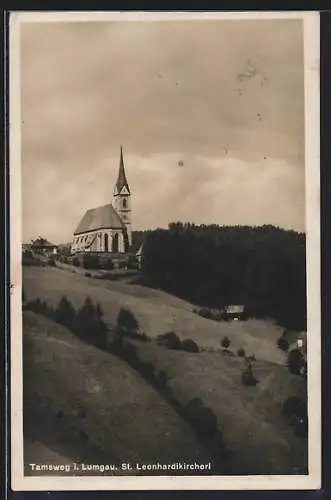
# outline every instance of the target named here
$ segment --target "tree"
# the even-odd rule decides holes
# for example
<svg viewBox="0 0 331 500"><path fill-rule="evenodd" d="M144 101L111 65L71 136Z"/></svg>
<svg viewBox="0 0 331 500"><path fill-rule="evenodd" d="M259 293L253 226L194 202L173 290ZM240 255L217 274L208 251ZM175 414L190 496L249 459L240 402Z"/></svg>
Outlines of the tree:
<svg viewBox="0 0 331 500"><path fill-rule="evenodd" d="M277 344L279 348L285 352L287 352L289 348L289 343L287 339L283 337L281 337L277 340Z"/></svg>
<svg viewBox="0 0 331 500"><path fill-rule="evenodd" d="M144 255L141 280L145 284L165 290L199 305L203 308L217 309L226 304L244 304L251 317L272 317L283 327L299 330L306 329L306 315L305 234L269 226L252 227L246 226L226 227L226 226L171 223L168 229L159 229L146 233L144 240Z"/></svg>
<svg viewBox="0 0 331 500"><path fill-rule="evenodd" d="M102 318L102 311L100 305L94 306L90 296L87 296L84 304L77 314L74 323L74 330L81 339L102 349L108 349L108 329Z"/></svg>
<svg viewBox="0 0 331 500"><path fill-rule="evenodd" d="M301 374L304 369L305 363L305 359L303 355L299 349L297 348L291 350L288 354L287 360L287 364L290 372L297 375Z"/></svg>
<svg viewBox="0 0 331 500"><path fill-rule="evenodd" d="M230 341L228 337L224 337L221 341L221 345L224 349L228 349L230 345Z"/></svg>
<svg viewBox="0 0 331 500"><path fill-rule="evenodd" d="M121 308L118 315L117 320L117 327L119 332L133 334L131 333L136 334L139 328L139 324L134 315L129 309Z"/></svg>
<svg viewBox="0 0 331 500"><path fill-rule="evenodd" d="M245 369L242 374L241 381L242 379L242 384L248 386L255 386L259 382L255 377L253 373L253 371L251 363L249 363Z"/></svg>

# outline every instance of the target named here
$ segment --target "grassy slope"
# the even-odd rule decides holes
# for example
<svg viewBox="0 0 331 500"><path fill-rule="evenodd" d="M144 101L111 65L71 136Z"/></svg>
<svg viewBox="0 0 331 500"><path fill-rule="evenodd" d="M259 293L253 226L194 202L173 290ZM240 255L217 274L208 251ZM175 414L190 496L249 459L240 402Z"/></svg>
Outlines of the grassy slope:
<svg viewBox="0 0 331 500"><path fill-rule="evenodd" d="M281 333L281 329L270 322L255 320L250 320L246 322L219 323L204 319L192 312L192 305L186 302L161 291L149 289L141 286L88 278L77 274L72 274L67 271L49 267L24 267L23 272L25 293L29 301L39 295L54 304L60 299L63 294L67 295L75 307L80 307L89 293L95 301L99 301L104 311L106 323L114 324L120 308L127 307L135 314L139 322L141 329L152 337L169 330L174 330L183 338L191 338L202 346L213 348L219 347L222 336L228 336L231 341L231 346L234 351L243 346L247 353L254 354L259 359L281 364L285 363L285 355L276 347L276 342Z"/></svg>
<svg viewBox="0 0 331 500"><path fill-rule="evenodd" d="M42 317L27 311L24 315L24 391L25 457L26 463L52 463L59 458L61 464L73 461L89 463L116 463L142 461L176 461L180 459L188 461L196 457L202 461L207 459L199 448L190 429L150 386L135 372L120 360L81 342L68 330Z"/></svg>
<svg viewBox="0 0 331 500"><path fill-rule="evenodd" d="M192 354L167 350L153 344L137 344L141 357L153 361L156 367L164 370L171 376L170 383L179 399L184 402L193 397L199 397L216 412L227 446L235 452L234 466L237 473L304 473L306 453L305 441L295 437L280 413L281 402L287 397L303 391L302 379L290 375L284 365L284 356L275 345L280 332L274 325L255 320L244 323L217 323L202 318L191 312L191 305L162 292L123 284L91 279L50 268L24 268L24 288L29 299L39 296L54 304L65 293L77 308L83 303L87 294L101 303L107 322L114 323L120 307L128 307L135 313L143 330L152 336L172 328L183 337L195 338L201 346L218 347L222 335L228 335L231 340L231 347L233 351L242 346L249 352L254 352L258 360L255 371L260 383L256 388L243 387L240 378L244 363L240 358L224 356L221 352L203 352L199 354Z"/></svg>
<svg viewBox="0 0 331 500"><path fill-rule="evenodd" d="M257 387L246 387L241 384L241 374L245 364L241 358L225 355L221 352L192 354L160 347L153 343L148 344L136 342L141 359L152 361L155 366L166 371L169 377L169 384L179 400L183 403L194 397L198 397L215 412L227 446L235 453L232 465L237 474L284 474L305 473L307 448L305 440L295 437L292 430L281 414L281 404L289 396L295 394L306 396L302 378L290 375L285 367L263 362L256 362L254 373L260 382Z"/></svg>

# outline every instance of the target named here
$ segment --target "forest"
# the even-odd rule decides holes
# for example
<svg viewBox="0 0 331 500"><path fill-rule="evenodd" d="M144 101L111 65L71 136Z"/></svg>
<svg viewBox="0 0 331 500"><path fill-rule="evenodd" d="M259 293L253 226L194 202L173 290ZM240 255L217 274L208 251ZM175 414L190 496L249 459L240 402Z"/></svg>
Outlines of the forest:
<svg viewBox="0 0 331 500"><path fill-rule="evenodd" d="M146 285L161 289L190 301L196 305L219 309L228 304L244 304L247 316L261 318L272 318L280 325L290 329L299 330L306 330L306 259L305 234L268 225L256 227L242 226L199 225L176 222L170 224L168 228L133 233L135 247L144 241L141 282Z"/></svg>

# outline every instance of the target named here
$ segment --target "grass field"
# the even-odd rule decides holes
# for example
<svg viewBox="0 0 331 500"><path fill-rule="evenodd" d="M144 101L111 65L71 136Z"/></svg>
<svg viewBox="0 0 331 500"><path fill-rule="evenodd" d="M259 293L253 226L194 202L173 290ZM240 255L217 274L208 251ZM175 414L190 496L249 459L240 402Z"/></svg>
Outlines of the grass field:
<svg viewBox="0 0 331 500"><path fill-rule="evenodd" d="M207 456L200 448L190 428L139 375L118 358L81 342L68 330L40 316L27 311L24 315L24 415L25 463L53 463L56 457L63 463L70 462L99 464L115 464L123 462L168 462L197 460L202 463L207 460ZM32 472L27 465L26 473Z"/></svg>
<svg viewBox="0 0 331 500"><path fill-rule="evenodd" d="M198 397L217 414L220 429L223 433L226 444L230 450L234 452L233 466L237 474L286 474L305 473L307 449L305 440L296 437L281 413L281 406L284 400L294 394L305 397L305 387L301 378L290 374L286 368L278 365L259 361L254 365L254 374L260 382L256 387L248 387L241 384L241 374L244 368L244 362L241 358L217 352L213 353L203 352L197 354L163 348L153 343L148 344L136 342L140 359L152 362L159 369L165 370L170 379L169 383L180 402L185 403L194 397Z"/></svg>
<svg viewBox="0 0 331 500"><path fill-rule="evenodd" d="M24 289L28 300L38 297L54 305L65 294L76 308L82 305L87 295L102 306L106 322L114 325L120 307L129 308L136 316L142 330L152 337L169 330L174 330L182 338L191 338L207 350L197 354L170 350L153 343L137 343L139 357L152 362L157 369L165 371L169 377L169 384L181 404L197 396L216 413L226 446L233 452L232 467L238 474L287 474L306 473L307 450L305 440L295 437L292 429L281 415L281 404L289 395L305 393L304 383L300 377L292 376L284 365L285 355L275 346L281 330L270 322L251 320L246 322L218 323L200 317L192 312L192 305L168 294L139 286L93 279L50 267L28 267L23 269ZM29 457L34 453L45 453L45 449L71 459L83 457L101 461L121 459L134 460L144 457L159 459L178 461L179 455L191 461L194 455L205 458L190 429L155 391L135 372L124 363L111 355L81 343L69 331L43 318L27 313L24 318L24 379L26 383L25 401L26 423L26 452ZM219 349L221 338L226 335L231 339L230 349L235 353L239 346L257 357L254 372L260 383L255 388L241 385L241 375L245 362L237 356L226 355ZM89 418L81 419L82 409L89 414ZM61 418L56 416L61 410L63 414Z"/></svg>
<svg viewBox="0 0 331 500"><path fill-rule="evenodd" d="M190 338L196 341L201 347L219 348L221 339L227 335L231 342L231 349L235 351L243 346L247 354L254 354L259 359L283 365L286 359L284 354L276 345L277 340L282 333L282 329L271 322L252 319L245 322L217 322L205 319L193 313L193 305L159 290L150 289L142 286L89 278L63 270L50 267L25 267L23 270L24 288L28 301L38 296L45 299L51 304L55 305L62 295L66 295L76 308L81 307L88 293L96 301L100 302L104 312L105 321L110 324L116 323L117 315L121 307L129 308L134 314L138 320L141 330L153 337L170 330L174 331L182 338Z"/></svg>

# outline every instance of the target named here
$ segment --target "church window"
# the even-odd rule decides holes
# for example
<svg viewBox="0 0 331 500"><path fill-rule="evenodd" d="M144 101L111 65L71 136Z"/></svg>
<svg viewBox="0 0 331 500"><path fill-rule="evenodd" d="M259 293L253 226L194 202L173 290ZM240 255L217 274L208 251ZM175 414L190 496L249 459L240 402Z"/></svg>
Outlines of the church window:
<svg viewBox="0 0 331 500"><path fill-rule="evenodd" d="M116 253L118 252L119 244L119 238L117 233L116 233L113 238L112 243L112 252Z"/></svg>
<svg viewBox="0 0 331 500"><path fill-rule="evenodd" d="M109 251L108 246L108 235L107 232L104 236L104 251L107 252Z"/></svg>
<svg viewBox="0 0 331 500"><path fill-rule="evenodd" d="M122 202L122 204L123 208L127 208L127 200L125 197Z"/></svg>

